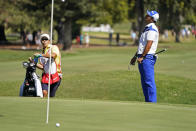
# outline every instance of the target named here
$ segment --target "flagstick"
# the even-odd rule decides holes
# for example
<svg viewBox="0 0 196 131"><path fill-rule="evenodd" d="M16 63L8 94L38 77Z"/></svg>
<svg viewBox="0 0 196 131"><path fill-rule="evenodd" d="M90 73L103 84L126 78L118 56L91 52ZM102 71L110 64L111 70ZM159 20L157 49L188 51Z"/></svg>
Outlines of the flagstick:
<svg viewBox="0 0 196 131"><path fill-rule="evenodd" d="M47 108L47 113L46 124L48 124L49 118L49 108L50 100L49 102L50 98L50 84L51 76L50 78L51 70L51 47L50 45L49 54L50 55L49 62L49 76L48 89L48 93ZM50 43L52 46L52 42L53 38L52 40L53 26L53 10L54 0L52 0L51 15L51 23L50 36L51 40L50 38Z"/></svg>

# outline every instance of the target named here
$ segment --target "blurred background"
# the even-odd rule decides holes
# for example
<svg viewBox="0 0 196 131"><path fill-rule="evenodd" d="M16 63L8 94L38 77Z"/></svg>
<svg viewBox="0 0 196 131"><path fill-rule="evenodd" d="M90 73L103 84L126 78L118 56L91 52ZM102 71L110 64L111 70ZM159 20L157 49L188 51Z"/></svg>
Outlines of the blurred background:
<svg viewBox="0 0 196 131"><path fill-rule="evenodd" d="M160 18L157 24L160 31L160 42L181 42L196 38L196 0L54 0L54 23L53 27L54 33L53 32L54 43L58 44L63 50L67 50L74 46L94 46L98 45L113 46L138 45L138 39L144 26L144 18L147 10L155 10L160 13ZM0 0L0 48L6 48L37 49L41 49L39 38L41 33L50 33L51 1L49 0L5 0L7 1Z"/></svg>
<svg viewBox="0 0 196 131"><path fill-rule="evenodd" d="M158 102L165 103L196 104L196 69L196 8L196 0L54 0L53 44L57 44L61 48L63 79L56 96L58 98L70 98L112 100L135 101L144 101L140 81L140 77L137 66L131 66L129 71L127 68L130 60L137 50L138 40L141 33L145 25L144 18L147 10L155 10L159 12L160 18L157 23L160 33L158 51L165 48L169 49L164 53L160 54L155 67L155 78L157 86L157 92ZM30 56L37 52L41 52L42 48L40 41L40 34L45 33L50 33L51 11L51 0L0 0L0 73L0 96L18 96L20 87L24 80L26 71L22 66L22 61L27 61ZM41 76L41 71L37 70L38 75Z"/></svg>

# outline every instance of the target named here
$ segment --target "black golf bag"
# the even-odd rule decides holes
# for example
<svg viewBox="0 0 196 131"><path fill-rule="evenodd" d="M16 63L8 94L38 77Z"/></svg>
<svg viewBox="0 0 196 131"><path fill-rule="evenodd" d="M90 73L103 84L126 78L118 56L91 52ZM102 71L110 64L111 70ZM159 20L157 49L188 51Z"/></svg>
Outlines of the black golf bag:
<svg viewBox="0 0 196 131"><path fill-rule="evenodd" d="M43 95L40 81L38 75L36 73L36 64L33 62L23 62L23 67L26 68L26 74L25 79L23 83L20 88L20 94L18 95L23 96L39 97L43 97Z"/></svg>

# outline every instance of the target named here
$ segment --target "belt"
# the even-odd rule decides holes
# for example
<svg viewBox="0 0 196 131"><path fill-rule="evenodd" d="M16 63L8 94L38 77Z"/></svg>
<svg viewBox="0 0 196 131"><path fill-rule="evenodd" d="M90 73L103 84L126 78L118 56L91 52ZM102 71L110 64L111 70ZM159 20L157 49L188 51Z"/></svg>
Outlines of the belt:
<svg viewBox="0 0 196 131"><path fill-rule="evenodd" d="M151 59L155 57L157 57L153 54L146 54L144 58L148 58ZM137 57L141 57L142 55L143 54L138 54Z"/></svg>

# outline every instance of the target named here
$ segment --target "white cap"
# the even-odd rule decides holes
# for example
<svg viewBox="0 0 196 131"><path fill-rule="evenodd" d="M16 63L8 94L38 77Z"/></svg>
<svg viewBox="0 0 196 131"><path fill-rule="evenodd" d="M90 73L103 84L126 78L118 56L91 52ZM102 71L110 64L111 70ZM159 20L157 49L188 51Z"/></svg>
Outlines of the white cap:
<svg viewBox="0 0 196 131"><path fill-rule="evenodd" d="M152 17L154 21L157 21L159 18L159 13L156 11L148 11L147 9L147 14Z"/></svg>
<svg viewBox="0 0 196 131"><path fill-rule="evenodd" d="M42 39L44 37L48 38L48 40L50 40L50 36L47 34L43 34L39 37Z"/></svg>

